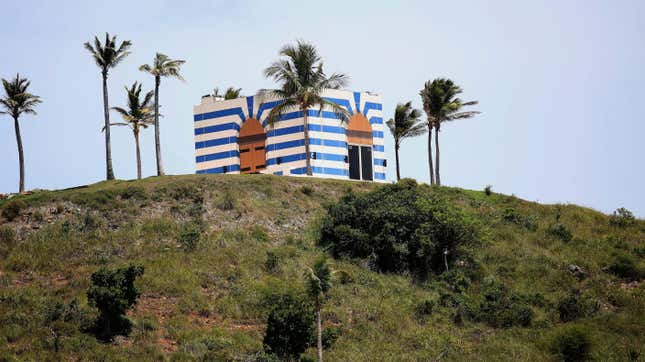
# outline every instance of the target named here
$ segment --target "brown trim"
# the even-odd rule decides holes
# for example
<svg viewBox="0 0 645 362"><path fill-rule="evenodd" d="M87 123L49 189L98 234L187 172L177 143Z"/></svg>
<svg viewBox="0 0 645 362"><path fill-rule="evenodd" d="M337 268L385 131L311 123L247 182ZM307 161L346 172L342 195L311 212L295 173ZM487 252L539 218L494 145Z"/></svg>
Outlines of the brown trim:
<svg viewBox="0 0 645 362"><path fill-rule="evenodd" d="M372 139L372 133L367 131L352 130L348 129L346 132L347 137L363 138Z"/></svg>
<svg viewBox="0 0 645 362"><path fill-rule="evenodd" d="M253 142L264 141L266 138L266 134L258 134L254 135L239 137L238 140L238 144L253 143Z"/></svg>

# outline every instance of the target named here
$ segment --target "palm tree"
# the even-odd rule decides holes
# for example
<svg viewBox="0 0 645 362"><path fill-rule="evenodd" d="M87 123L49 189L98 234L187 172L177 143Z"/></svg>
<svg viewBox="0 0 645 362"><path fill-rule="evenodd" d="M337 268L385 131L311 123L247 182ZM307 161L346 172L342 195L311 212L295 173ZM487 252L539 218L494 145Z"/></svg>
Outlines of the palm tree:
<svg viewBox="0 0 645 362"><path fill-rule="evenodd" d="M186 62L183 60L174 60L165 55L157 52L152 65L145 64L140 66L139 70L153 75L155 80L155 87L154 94L155 98L154 111L155 141L157 171L157 175L160 176L164 175L164 171L162 162L160 140L159 113L159 90L161 77L174 77L183 81L183 78L180 73L180 66Z"/></svg>
<svg viewBox="0 0 645 362"><path fill-rule="evenodd" d="M226 100L235 99L241 97L241 88L228 87L224 95L224 99Z"/></svg>
<svg viewBox="0 0 645 362"><path fill-rule="evenodd" d="M153 123L153 118L156 116L153 112L151 102L154 92L149 90L141 99L141 84L136 82L129 88L126 86L128 109L117 107L112 107L112 109L118 112L126 123L113 123L110 125L123 126L128 126L132 129L135 140L136 150L137 172L137 178L141 180L141 161L139 139L139 133L141 128L146 128Z"/></svg>
<svg viewBox="0 0 645 362"><path fill-rule="evenodd" d="M469 119L480 113L479 111L462 111L463 107L478 104L478 101L469 101L465 102L456 96L464 91L450 79L439 78L432 81L426 82L424 87L421 91L421 95L424 105L424 109L428 116L428 127L434 127L435 133L435 151L436 149L435 175L436 183L441 185L440 170L439 134L442 123L461 119ZM429 139L429 155L431 155L430 146L430 136Z"/></svg>
<svg viewBox="0 0 645 362"><path fill-rule="evenodd" d="M2 79L5 94L4 98L0 98L0 104L4 110L0 112L0 114L7 114L13 118L19 157L19 193L24 192L24 158L22 141L19 124L19 117L23 114L36 114L34 107L41 102L40 97L27 92L30 82L25 78L21 78L18 73L15 79L9 81Z"/></svg>
<svg viewBox="0 0 645 362"><path fill-rule="evenodd" d="M313 299L316 310L317 336L318 361L322 362L322 329L321 310L325 295L331 287L331 271L326 259L321 258L314 264L313 268L308 269L306 274L307 282L307 289L309 296Z"/></svg>
<svg viewBox="0 0 645 362"><path fill-rule="evenodd" d="M323 70L323 62L315 47L308 43L298 41L296 45L287 45L282 48L279 53L284 58L275 62L264 71L266 78L272 78L281 84L279 89L260 91L266 95L276 97L283 100L280 104L272 108L267 118L269 124L274 125L282 114L293 111L300 111L303 115L305 154L307 175L312 175L307 109L319 106L321 112L323 108L331 109L341 121L347 121L349 114L347 110L334 103L323 98L322 93L324 89L338 89L346 85L349 79L345 74L334 73L327 77Z"/></svg>
<svg viewBox="0 0 645 362"><path fill-rule="evenodd" d="M395 117L387 121L386 123L394 139L396 164L397 181L400 180L399 151L401 143L404 139L418 136L424 134L426 131L425 126L420 119L421 111L417 109L413 109L410 101L404 104L398 103L395 110Z"/></svg>
<svg viewBox="0 0 645 362"><path fill-rule="evenodd" d="M126 57L130 54L129 49L132 46L130 41L123 41L117 48L116 41L116 36L111 37L106 33L105 41L102 45L100 40L95 36L93 45L88 42L84 43L84 47L90 52L97 65L101 70L103 86L104 120L104 124L106 156L106 177L109 181L114 179L114 174L112 164L109 112L109 108L107 84L108 73L110 69L115 67Z"/></svg>

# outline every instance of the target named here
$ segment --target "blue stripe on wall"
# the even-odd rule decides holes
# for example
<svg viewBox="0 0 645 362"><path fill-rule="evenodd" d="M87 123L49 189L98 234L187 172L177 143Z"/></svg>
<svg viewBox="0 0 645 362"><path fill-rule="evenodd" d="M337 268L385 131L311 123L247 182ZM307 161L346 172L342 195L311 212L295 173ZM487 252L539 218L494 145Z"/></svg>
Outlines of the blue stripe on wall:
<svg viewBox="0 0 645 362"><path fill-rule="evenodd" d="M240 127L237 123L231 122L229 123L228 123L217 125L198 128L195 129L194 132L195 135L217 132L227 130L234 129L238 131L239 131Z"/></svg>
<svg viewBox="0 0 645 362"><path fill-rule="evenodd" d="M347 148L347 143L343 141L331 140L321 139L315 138L311 138L310 140L310 144L315 145L319 145L333 147L338 147Z"/></svg>
<svg viewBox="0 0 645 362"><path fill-rule="evenodd" d="M273 129L268 132L267 133L267 137L272 137L285 135L303 132L304 130L304 126L292 126L294 127L289 127L278 129Z"/></svg>
<svg viewBox="0 0 645 362"><path fill-rule="evenodd" d="M351 115L353 112L352 108L350 104L349 100L345 99L335 98L328 97L324 97L325 100L335 103L346 108Z"/></svg>
<svg viewBox="0 0 645 362"><path fill-rule="evenodd" d="M321 125L315 124L309 124L308 127L309 131L314 131L330 133L339 134L345 134L345 128L336 126Z"/></svg>
<svg viewBox="0 0 645 362"><path fill-rule="evenodd" d="M371 117L370 120L370 124L383 124L383 118L379 117Z"/></svg>
<svg viewBox="0 0 645 362"><path fill-rule="evenodd" d="M253 96L250 96L246 97L246 99L248 112L248 116L249 118L253 118L253 104L254 98Z"/></svg>
<svg viewBox="0 0 645 362"><path fill-rule="evenodd" d="M385 174L386 173L380 173L376 172L374 175L374 178L380 180L384 180L386 179Z"/></svg>
<svg viewBox="0 0 645 362"><path fill-rule="evenodd" d="M284 100L275 100L277 101L273 101L260 104L257 114L257 118L256 119L260 120L264 111L273 108L278 105L284 102L282 101Z"/></svg>
<svg viewBox="0 0 645 362"><path fill-rule="evenodd" d="M194 115L194 121L201 121L209 119L218 118L233 115L238 115L243 122L245 120L245 116L243 111L241 107L232 108L199 114Z"/></svg>
<svg viewBox="0 0 645 362"><path fill-rule="evenodd" d="M379 159L375 158L374 161L374 165L377 166L385 166L385 160L383 159Z"/></svg>
<svg viewBox="0 0 645 362"><path fill-rule="evenodd" d="M366 116L369 110L382 110L382 105L378 103L367 102L365 103L365 107L363 110L363 115L365 115Z"/></svg>
<svg viewBox="0 0 645 362"><path fill-rule="evenodd" d="M301 146L304 146L304 142L303 138L298 140L288 141L280 143L272 144L268 145L266 149L268 151L272 151L289 148Z"/></svg>
<svg viewBox="0 0 645 362"><path fill-rule="evenodd" d="M344 176L348 176L350 172L346 169L333 168L323 167L312 167L312 173L318 174L335 175Z"/></svg>
<svg viewBox="0 0 645 362"><path fill-rule="evenodd" d="M373 136L373 137L378 138L382 138L384 137L384 133L381 131L374 131L372 132Z"/></svg>
<svg viewBox="0 0 645 362"><path fill-rule="evenodd" d="M224 167L226 167L227 171L227 172L238 171L240 169L239 165L235 164L231 165L230 165L219 167L203 170L199 170L195 173L200 174L220 174L224 173Z"/></svg>
<svg viewBox="0 0 645 362"><path fill-rule="evenodd" d="M227 144L232 143L236 143L237 141L237 137L235 136L230 136L232 137L228 137L211 140L198 142L195 143L195 148L198 149L215 146Z"/></svg>
<svg viewBox="0 0 645 362"><path fill-rule="evenodd" d="M360 113L360 92L354 92L354 99L355 103L356 113Z"/></svg>
<svg viewBox="0 0 645 362"><path fill-rule="evenodd" d="M230 150L232 151L227 151L216 153L206 155L198 156L196 158L196 163L210 161L220 159L234 157L239 157L239 152L236 150Z"/></svg>
<svg viewBox="0 0 645 362"><path fill-rule="evenodd" d="M266 164L269 165L273 165L278 164L278 159L280 159L280 164L284 164L286 163L293 162L306 159L305 158L305 153L300 153L298 154L283 156L272 158L267 159Z"/></svg>
<svg viewBox="0 0 645 362"><path fill-rule="evenodd" d="M379 152L384 152L384 146L382 145L373 145L373 150Z"/></svg>

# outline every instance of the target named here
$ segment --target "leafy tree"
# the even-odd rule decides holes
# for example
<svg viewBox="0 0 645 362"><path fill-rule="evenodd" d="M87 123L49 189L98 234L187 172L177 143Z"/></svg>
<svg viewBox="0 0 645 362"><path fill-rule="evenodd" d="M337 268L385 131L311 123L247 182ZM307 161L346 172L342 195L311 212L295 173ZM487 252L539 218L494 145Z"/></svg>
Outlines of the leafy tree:
<svg viewBox="0 0 645 362"><path fill-rule="evenodd" d="M161 77L174 77L183 80L183 79L180 73L180 67L186 62L183 60L175 60L171 59L166 55L157 52L152 65L145 64L140 66L138 70L146 72L154 76L155 82L155 88L154 93L155 97L154 110L155 143L157 170L157 175L160 176L164 175L163 163L162 163L160 139L159 114L159 92Z"/></svg>
<svg viewBox="0 0 645 362"><path fill-rule="evenodd" d="M306 175L312 175L308 123L308 108L319 107L321 112L323 108L331 109L340 120L346 121L349 115L347 110L335 103L324 99L321 93L326 89L338 89L346 85L348 78L345 74L333 73L328 77L323 70L323 62L315 47L308 43L298 41L296 45L286 45L280 51L280 55L284 57L265 69L265 77L271 78L280 83L280 88L272 90L262 90L263 94L279 98L283 101L270 111L267 120L271 126L279 120L280 116L288 112L298 111L303 114L304 135L306 167Z"/></svg>
<svg viewBox="0 0 645 362"><path fill-rule="evenodd" d="M105 340L110 340L116 335L127 335L131 328L131 323L125 315L126 311L136 304L136 301L140 294L134 284L135 279L139 276L143 275L144 269L142 266L134 266L132 265L126 268L121 268L114 270L110 270L106 268L102 268L92 274L91 278L90 285L87 291L87 297L90 304L99 310L99 316L95 324L94 330L98 338Z"/></svg>
<svg viewBox="0 0 645 362"><path fill-rule="evenodd" d="M551 351L562 361L569 362L584 361L588 361L591 347L590 332L585 327L579 326L572 326L561 331L554 336L551 342Z"/></svg>
<svg viewBox="0 0 645 362"><path fill-rule="evenodd" d="M126 126L132 128L136 146L137 178L141 180L141 160L139 140L139 133L142 128L147 128L153 121L153 112L150 104L154 94L151 90L141 97L141 84L134 82L130 88L125 87L127 94L128 109L117 107L112 107L112 109L118 112L126 123L111 123L111 125Z"/></svg>
<svg viewBox="0 0 645 362"><path fill-rule="evenodd" d="M225 92L223 96L219 94L219 88L215 88L213 92L213 96L215 97L219 97L221 96L226 100L234 99L242 97L241 93L242 89L240 88L228 87Z"/></svg>
<svg viewBox="0 0 645 362"><path fill-rule="evenodd" d="M397 104L394 118L387 121L386 123L394 139L396 164L397 180L400 180L399 150L401 143L404 139L418 136L424 134L426 131L425 127L420 119L421 113L419 110L412 108L411 101L404 104Z"/></svg>
<svg viewBox="0 0 645 362"><path fill-rule="evenodd" d="M439 78L425 83L424 87L420 92L425 111L428 117L428 123L427 125L429 130L428 149L429 158L431 159L431 127L435 129L435 162L434 181L431 176L431 183L441 184L440 171L439 134L442 123L455 120L472 118L481 112L475 111L462 111L462 107L469 106L478 104L478 101L469 101L465 102L456 96L463 92L451 79ZM432 176L432 165L430 162L430 172Z"/></svg>
<svg viewBox="0 0 645 362"><path fill-rule="evenodd" d="M126 40L117 47L116 40L116 36L110 37L107 32L103 45L95 35L93 45L89 42L84 43L84 47L90 52L97 65L101 70L103 89L104 117L105 146L106 148L106 171L108 180L115 179L113 170L111 152L109 108L107 82L108 74L110 69L115 67L130 54L131 42Z"/></svg>
<svg viewBox="0 0 645 362"><path fill-rule="evenodd" d="M313 336L314 314L312 306L301 298L290 294L285 294L274 303L271 311L268 317L266 330L263 342L265 351L276 355L285 360L295 360L300 354L306 350Z"/></svg>
<svg viewBox="0 0 645 362"><path fill-rule="evenodd" d="M308 269L306 274L307 282L307 288L309 296L314 302L316 313L317 339L317 345L318 361L322 362L323 347L322 330L321 310L325 295L331 287L331 271L327 262L324 258L322 258L315 262L313 268Z"/></svg>
<svg viewBox="0 0 645 362"><path fill-rule="evenodd" d="M19 119L22 114L36 114L35 106L41 102L40 97L32 94L27 91L31 82L25 78L21 78L18 73L15 79L10 80L2 79L3 87L6 95L0 99L0 104L4 110L0 112L0 114L7 114L13 118L19 157L19 192L24 192L24 181L25 177L24 170L24 157L21 133L20 132Z"/></svg>

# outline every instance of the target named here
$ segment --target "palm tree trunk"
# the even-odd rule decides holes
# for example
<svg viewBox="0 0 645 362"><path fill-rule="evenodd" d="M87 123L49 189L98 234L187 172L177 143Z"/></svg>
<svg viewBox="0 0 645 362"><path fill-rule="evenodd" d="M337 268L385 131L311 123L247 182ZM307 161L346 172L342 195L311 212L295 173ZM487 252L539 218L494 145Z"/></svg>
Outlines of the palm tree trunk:
<svg viewBox="0 0 645 362"><path fill-rule="evenodd" d="M323 357L322 336L322 332L321 313L320 308L321 307L317 308L316 316L317 320L317 343L318 361L321 362L323 361Z"/></svg>
<svg viewBox="0 0 645 362"><path fill-rule="evenodd" d="M396 167L397 181L401 180L400 179L400 174L399 155L399 149L400 147L397 143L395 146L395 151Z"/></svg>
<svg viewBox="0 0 645 362"><path fill-rule="evenodd" d="M428 129L428 158L430 178L430 184L433 185L435 184L434 171L433 163L432 146L432 126L429 126Z"/></svg>
<svg viewBox="0 0 645 362"><path fill-rule="evenodd" d="M19 161L19 191L20 193L24 192L24 159L23 148L20 130L19 124L18 117L14 117L14 121L15 131L18 149Z"/></svg>
<svg viewBox="0 0 645 362"><path fill-rule="evenodd" d="M308 176L312 176L311 160L310 147L309 142L308 119L307 111L306 107L300 107L303 111L304 129L304 138L306 158L306 173Z"/></svg>
<svg viewBox="0 0 645 362"><path fill-rule="evenodd" d="M155 75L155 118L154 122L155 128L155 146L156 154L157 172L157 176L163 176L164 174L161 153L160 139L159 118L159 97L160 77Z"/></svg>
<svg viewBox="0 0 645 362"><path fill-rule="evenodd" d="M110 131L109 110L108 93L107 84L107 71L102 72L103 88L104 115L105 125L104 131L105 135L106 162L106 180L114 180L115 178L113 170L111 152L111 142Z"/></svg>
<svg viewBox="0 0 645 362"><path fill-rule="evenodd" d="M141 179L142 178L141 165L140 148L139 143L139 136L138 131L134 131L135 142L136 146L136 152L137 172L137 179Z"/></svg>
<svg viewBox="0 0 645 362"><path fill-rule="evenodd" d="M436 174L435 176L437 185L441 185L440 174L440 162L439 141L439 129L440 128L436 127L435 132L435 147L436 153L435 155L436 159L435 166Z"/></svg>

